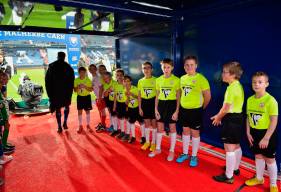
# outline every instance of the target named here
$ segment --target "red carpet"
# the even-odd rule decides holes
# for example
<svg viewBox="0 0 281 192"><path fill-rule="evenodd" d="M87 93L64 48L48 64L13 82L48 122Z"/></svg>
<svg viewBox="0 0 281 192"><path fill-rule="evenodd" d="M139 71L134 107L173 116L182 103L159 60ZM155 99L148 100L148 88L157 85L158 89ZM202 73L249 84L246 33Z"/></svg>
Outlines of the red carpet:
<svg viewBox="0 0 281 192"><path fill-rule="evenodd" d="M199 155L199 166L196 168L191 168L186 164L179 165L175 162L167 162L166 158L169 140L167 138L163 140L163 149L164 153L152 159L147 157L148 152L141 151L139 143L132 145L118 141L105 133L95 133L91 134L86 132L80 135L76 133L77 121L76 111L73 107L69 119L69 131L59 135L56 131L56 126L55 117L49 114L47 115L28 118L16 117L11 117L11 134L10 139L16 146L16 150L13 161L6 165L2 175L5 179L5 184L0 191L9 192L81 192L104 192L111 191L118 192L125 191L138 192L159 191L163 192L186 191L220 191L224 192L229 191L235 191L244 183L245 179L251 177L253 173L241 168L241 176L235 178L235 182L233 185L217 183L212 180L212 176L222 172L221 168L224 164L224 161L201 151ZM245 187L240 191L263 191L267 189L268 183L267 180L266 185L252 188ZM92 127L96 126L98 114L92 111ZM181 143L178 142L176 150L178 154L181 150Z"/></svg>

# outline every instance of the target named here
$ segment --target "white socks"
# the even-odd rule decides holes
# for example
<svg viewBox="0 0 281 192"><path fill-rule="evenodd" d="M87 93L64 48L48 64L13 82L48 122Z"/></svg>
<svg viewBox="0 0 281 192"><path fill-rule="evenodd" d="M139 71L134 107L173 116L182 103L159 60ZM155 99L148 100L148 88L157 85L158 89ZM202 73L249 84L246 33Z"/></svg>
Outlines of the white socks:
<svg viewBox="0 0 281 192"><path fill-rule="evenodd" d="M188 150L190 142L190 135L182 135L182 140L183 150L183 154L188 154Z"/></svg>
<svg viewBox="0 0 281 192"><path fill-rule="evenodd" d="M131 136L135 138L135 124L130 124Z"/></svg>
<svg viewBox="0 0 281 192"><path fill-rule="evenodd" d="M156 144L156 139L157 129L155 128L150 130L152 130L152 139L151 143L154 144Z"/></svg>
<svg viewBox="0 0 281 192"><path fill-rule="evenodd" d="M119 119L120 126L121 132L124 132L125 131L124 120L125 119Z"/></svg>
<svg viewBox="0 0 281 192"><path fill-rule="evenodd" d="M197 153L199 149L200 143L200 137L197 138L193 137L192 138L192 155L193 157L197 156Z"/></svg>
<svg viewBox="0 0 281 192"><path fill-rule="evenodd" d="M141 133L141 137L145 137L145 125L144 124L140 124Z"/></svg>
<svg viewBox="0 0 281 192"><path fill-rule="evenodd" d="M78 115L79 126L82 126L82 115Z"/></svg>
<svg viewBox="0 0 281 192"><path fill-rule="evenodd" d="M236 159L236 163L234 169L235 170L239 169L240 164L242 156L242 151L240 147L234 151L235 153Z"/></svg>
<svg viewBox="0 0 281 192"><path fill-rule="evenodd" d="M113 126L114 130L117 131L118 129L118 121L116 116L112 116Z"/></svg>
<svg viewBox="0 0 281 192"><path fill-rule="evenodd" d="M149 128L145 128L145 133L146 143L150 143L150 129Z"/></svg>
<svg viewBox="0 0 281 192"><path fill-rule="evenodd" d="M177 136L176 132L174 133L170 133L170 152L174 152L176 143L176 136Z"/></svg>
<svg viewBox="0 0 281 192"><path fill-rule="evenodd" d="M131 126L132 125L128 122L130 121L127 121L126 128L126 134L130 134Z"/></svg>
<svg viewBox="0 0 281 192"><path fill-rule="evenodd" d="M88 125L90 125L90 112L86 113L87 126Z"/></svg>
<svg viewBox="0 0 281 192"><path fill-rule="evenodd" d="M162 138L163 133L161 132L162 133L157 132L156 145L156 150L161 150L161 146Z"/></svg>
<svg viewBox="0 0 281 192"><path fill-rule="evenodd" d="M264 159L260 159L256 158L255 160L256 168L256 177L258 180L262 180L263 178L265 167L265 161Z"/></svg>
<svg viewBox="0 0 281 192"><path fill-rule="evenodd" d="M277 186L277 170L278 172L277 168L276 161L275 162L271 164L267 164L267 168L270 180L270 186Z"/></svg>
<svg viewBox="0 0 281 192"><path fill-rule="evenodd" d="M236 160L235 153L236 152L226 152L226 170L225 175L226 173L227 178L229 178L229 179L233 177L233 173Z"/></svg>

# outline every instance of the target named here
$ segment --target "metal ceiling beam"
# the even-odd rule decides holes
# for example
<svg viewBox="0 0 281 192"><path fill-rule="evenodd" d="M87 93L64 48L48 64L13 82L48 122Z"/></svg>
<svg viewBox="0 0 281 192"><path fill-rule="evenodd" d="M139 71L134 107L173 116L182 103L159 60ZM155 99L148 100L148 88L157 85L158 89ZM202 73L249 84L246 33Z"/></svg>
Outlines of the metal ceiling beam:
<svg viewBox="0 0 281 192"><path fill-rule="evenodd" d="M64 6L78 7L93 10L98 10L106 12L115 12L134 15L137 14L141 15L145 15L163 18L172 18L174 11L172 10L164 10L157 8L150 7L139 5L134 5L129 3L127 4L119 2L113 2L115 3L104 1L106 0L31 0L29 1L44 3L57 5Z"/></svg>

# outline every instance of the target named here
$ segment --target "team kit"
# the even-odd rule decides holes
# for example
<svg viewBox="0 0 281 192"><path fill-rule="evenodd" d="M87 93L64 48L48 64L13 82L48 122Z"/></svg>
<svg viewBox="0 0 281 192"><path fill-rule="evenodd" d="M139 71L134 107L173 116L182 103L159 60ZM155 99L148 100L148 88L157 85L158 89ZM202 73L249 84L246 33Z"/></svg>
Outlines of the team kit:
<svg viewBox="0 0 281 192"><path fill-rule="evenodd" d="M153 65L149 62L142 63L143 78L139 79L137 86L132 85L132 77L125 75L123 69L117 69L114 78L104 65L90 65L88 69L92 76L92 81L87 75L87 69L83 67L78 68L79 77L75 79L74 90L77 94L77 105L79 125L78 134L83 130L82 119L82 112L86 111L87 130L92 131L90 124L90 110L92 110L92 103L90 94L93 90L97 98L94 102L99 112L101 122L96 128L96 132L108 131L110 135L128 143L136 143L136 121L140 126L141 137L140 141L142 150L151 150L148 155L151 159L161 153L162 138L165 133L165 124L169 127L170 146L167 161L175 161L181 163L188 162L189 167L196 167L200 162L197 155L200 144L200 133L202 129L204 109L208 106L211 99L211 94L209 82L201 73L197 72L198 62L196 56L189 56L184 59L184 69L186 74L179 78L173 74L174 65L172 59L164 59L160 62L163 75L157 78L153 76ZM231 61L222 66L222 81L228 84L221 109L211 119L214 126L221 126L221 137L226 155L226 161L223 173L212 177L216 181L230 184L234 183L234 176L239 176L240 172L239 167L242 155L240 144L241 138L246 123L246 132L250 147L255 156L256 175L252 178L245 181L245 185L250 186L262 185L264 181L264 172L267 165L270 182L270 192L278 192L277 181L277 167L275 157L277 146L277 138L278 104L274 97L265 90L269 85L269 76L263 72L256 72L252 77L252 88L255 94L248 98L246 104L246 121L243 114L244 90L239 80L244 72L239 62ZM175 150L177 134L176 129L176 122L183 126L182 135L182 153L175 158ZM105 124L106 114L106 107L109 112L111 126L107 129ZM189 155L189 144L192 149Z"/></svg>

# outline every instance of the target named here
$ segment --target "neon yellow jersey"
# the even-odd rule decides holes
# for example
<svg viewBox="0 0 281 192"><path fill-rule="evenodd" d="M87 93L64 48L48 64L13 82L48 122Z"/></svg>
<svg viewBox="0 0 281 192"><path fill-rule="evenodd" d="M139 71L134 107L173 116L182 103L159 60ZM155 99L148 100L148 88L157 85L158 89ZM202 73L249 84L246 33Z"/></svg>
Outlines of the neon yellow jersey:
<svg viewBox="0 0 281 192"><path fill-rule="evenodd" d="M126 102L127 98L125 94L126 89L125 88L123 84L119 84L118 81L114 87L114 94L116 95L117 101L118 102Z"/></svg>
<svg viewBox="0 0 281 192"><path fill-rule="evenodd" d="M244 91L242 86L239 81L236 80L233 82L227 87L224 98L224 103L230 104L231 105L230 109L228 113L241 113L244 101Z"/></svg>
<svg viewBox="0 0 281 192"><path fill-rule="evenodd" d="M191 76L187 74L182 76L180 79L181 95L181 99L180 103L183 108L189 109L193 109L202 107L204 102L203 94L202 92L206 90L209 90L210 88L208 80L202 75L199 73L198 73L193 76Z"/></svg>
<svg viewBox="0 0 281 192"><path fill-rule="evenodd" d="M139 96L138 95L138 88L135 86L131 86L130 91L131 94L135 95L133 96L131 95L128 99L128 107L130 108L134 108L138 107L139 103L138 105L138 98L134 96Z"/></svg>
<svg viewBox="0 0 281 192"><path fill-rule="evenodd" d="M112 80L111 79L110 83L106 83L103 81L102 83L104 91L106 91L110 89L112 90L109 92L109 99L110 101L114 101L114 89L117 83L116 81Z"/></svg>
<svg viewBox="0 0 281 192"><path fill-rule="evenodd" d="M268 93L266 93L263 97L259 98L256 98L255 95L252 96L248 98L247 103L247 117L250 124L250 127L257 129L268 129L270 124L270 116L277 116L278 114L278 104L274 97L272 96Z"/></svg>
<svg viewBox="0 0 281 192"><path fill-rule="evenodd" d="M138 90L139 90L141 94L141 98L148 99L150 99L156 96L156 77L152 76L152 77L148 79L144 77L138 81Z"/></svg>
<svg viewBox="0 0 281 192"><path fill-rule="evenodd" d="M180 79L174 75L172 74L169 78L165 78L164 75L163 75L156 79L156 90L160 92L158 98L160 100L176 100L176 93L180 88Z"/></svg>
<svg viewBox="0 0 281 192"><path fill-rule="evenodd" d="M87 77L83 78L85 79L80 79L79 77L75 79L74 82L74 87L76 88L78 88L78 89L77 91L77 95L82 96L86 96L90 95L90 92L84 88L81 88L81 89L77 87L79 87L79 85L85 85L86 87L90 87L91 89L92 85L92 81Z"/></svg>

